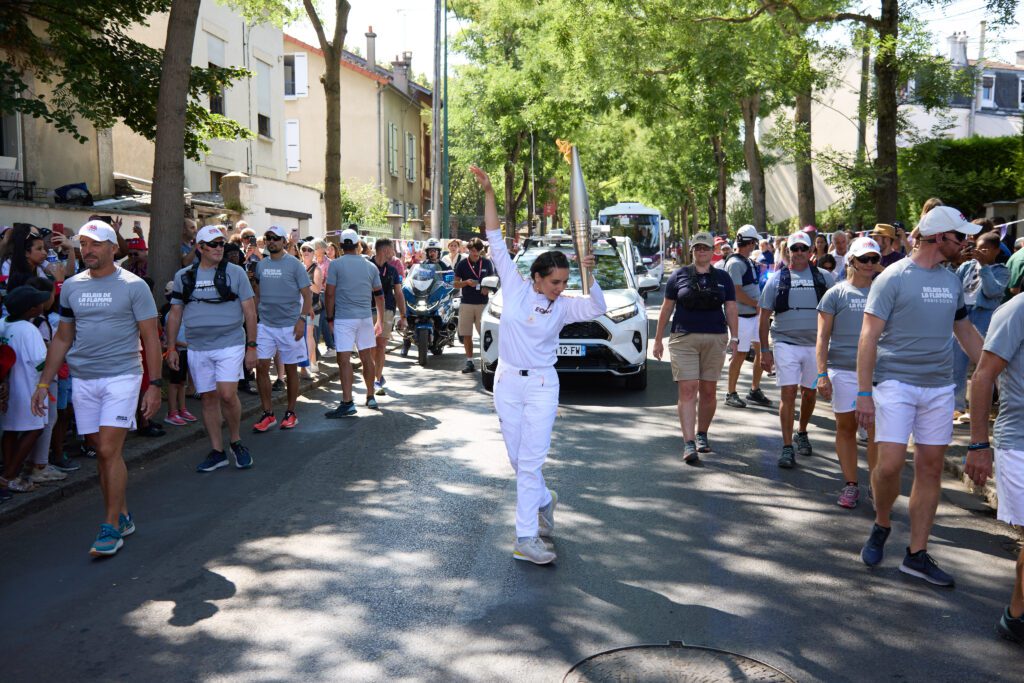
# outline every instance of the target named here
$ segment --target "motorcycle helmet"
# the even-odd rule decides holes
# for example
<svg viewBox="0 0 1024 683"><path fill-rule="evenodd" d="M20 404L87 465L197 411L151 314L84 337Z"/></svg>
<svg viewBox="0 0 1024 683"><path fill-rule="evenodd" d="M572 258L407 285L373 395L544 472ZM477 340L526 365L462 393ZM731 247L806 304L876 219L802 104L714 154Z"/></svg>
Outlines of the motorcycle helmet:
<svg viewBox="0 0 1024 683"><path fill-rule="evenodd" d="M424 246L424 252L428 259L431 259L430 252L432 250L438 251L434 258L439 258L442 248L440 240L432 238L427 240Z"/></svg>

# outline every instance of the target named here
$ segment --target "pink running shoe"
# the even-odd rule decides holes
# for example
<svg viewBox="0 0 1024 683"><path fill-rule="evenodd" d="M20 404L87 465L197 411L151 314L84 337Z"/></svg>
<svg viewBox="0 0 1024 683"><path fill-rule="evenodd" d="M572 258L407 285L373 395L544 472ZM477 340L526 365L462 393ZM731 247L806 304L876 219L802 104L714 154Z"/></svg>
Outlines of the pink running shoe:
<svg viewBox="0 0 1024 683"><path fill-rule="evenodd" d="M185 426L187 423L183 418L179 412L169 412L167 416L164 418L164 422L172 425L179 426Z"/></svg>
<svg viewBox="0 0 1024 683"><path fill-rule="evenodd" d="M198 418L186 409L180 409L178 414L185 422L190 423L198 422Z"/></svg>
<svg viewBox="0 0 1024 683"><path fill-rule="evenodd" d="M852 484L848 484L843 489L836 503L843 508L852 509L857 506L859 500L860 494L859 486Z"/></svg>

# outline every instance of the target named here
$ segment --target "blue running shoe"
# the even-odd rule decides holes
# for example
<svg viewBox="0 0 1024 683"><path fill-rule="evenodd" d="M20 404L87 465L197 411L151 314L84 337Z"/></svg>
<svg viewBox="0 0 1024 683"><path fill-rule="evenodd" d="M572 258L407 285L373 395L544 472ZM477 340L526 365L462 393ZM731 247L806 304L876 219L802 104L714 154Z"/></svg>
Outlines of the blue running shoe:
<svg viewBox="0 0 1024 683"><path fill-rule="evenodd" d="M792 445L784 445L778 461L778 466L781 468L790 469L796 466L794 449Z"/></svg>
<svg viewBox="0 0 1024 683"><path fill-rule="evenodd" d="M239 441L234 443L230 444L230 448L235 458L236 464L236 468L241 469L248 469L252 467L254 463L253 459L248 449Z"/></svg>
<svg viewBox="0 0 1024 683"><path fill-rule="evenodd" d="M225 453L218 451L211 451L206 458L197 466L196 471L201 473L212 472L223 467L227 467L229 463Z"/></svg>
<svg viewBox="0 0 1024 683"><path fill-rule="evenodd" d="M353 401L340 403L336 409L326 412L325 415L328 419L335 419L355 416L357 413L356 407Z"/></svg>
<svg viewBox="0 0 1024 683"><path fill-rule="evenodd" d="M998 633L1003 638L1020 644L1024 644L1024 616L1020 617L1012 617L1007 606L1002 616L996 627Z"/></svg>
<svg viewBox="0 0 1024 683"><path fill-rule="evenodd" d="M118 526L118 531L123 538L134 533L136 529L131 513L119 515Z"/></svg>
<svg viewBox="0 0 1024 683"><path fill-rule="evenodd" d="M366 407L375 410L380 409L376 400L373 396L369 396L366 401Z"/></svg>
<svg viewBox="0 0 1024 683"><path fill-rule="evenodd" d="M876 566L883 560L883 555L884 545L891 532L891 528L886 528L874 523L870 535L862 549L861 554L862 561L869 566Z"/></svg>
<svg viewBox="0 0 1024 683"><path fill-rule="evenodd" d="M104 557L114 555L123 545L123 539L121 534L116 528L109 524L103 523L100 527L100 531L90 550L90 554L94 557Z"/></svg>
<svg viewBox="0 0 1024 683"><path fill-rule="evenodd" d="M931 584L943 587L954 587L955 581L953 577L941 569L925 549L912 554L907 547L907 552L904 559L899 568L903 573L923 579Z"/></svg>

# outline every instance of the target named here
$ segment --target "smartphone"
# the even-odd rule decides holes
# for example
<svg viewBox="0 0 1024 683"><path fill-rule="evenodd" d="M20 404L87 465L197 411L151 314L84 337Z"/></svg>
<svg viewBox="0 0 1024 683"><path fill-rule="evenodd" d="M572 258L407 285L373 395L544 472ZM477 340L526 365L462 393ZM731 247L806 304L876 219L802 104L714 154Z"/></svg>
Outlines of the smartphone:
<svg viewBox="0 0 1024 683"><path fill-rule="evenodd" d="M52 233L62 234L61 235L65 234L65 229L63 223L52 223Z"/></svg>
<svg viewBox="0 0 1024 683"><path fill-rule="evenodd" d="M247 236L246 241L247 239L247 244L251 245L255 245L257 242L257 237L253 235L249 235L251 236Z"/></svg>

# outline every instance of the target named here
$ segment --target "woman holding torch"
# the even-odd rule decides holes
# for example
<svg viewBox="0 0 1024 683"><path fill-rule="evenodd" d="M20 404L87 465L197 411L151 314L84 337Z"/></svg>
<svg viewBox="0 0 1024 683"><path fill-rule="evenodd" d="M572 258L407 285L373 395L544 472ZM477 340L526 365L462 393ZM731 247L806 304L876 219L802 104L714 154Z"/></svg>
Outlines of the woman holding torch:
<svg viewBox="0 0 1024 683"><path fill-rule="evenodd" d="M549 251L539 256L531 266L529 282L520 275L508 253L500 226L493 187L487 173L474 165L471 170L485 194L485 226L493 263L501 279L502 291L498 362L494 383L494 401L509 459L516 474L517 491L515 559L546 565L557 558L539 538L552 536L557 495L546 487L541 471L548 453L559 397L559 380L554 367L559 334L565 324L596 319L607 311L601 287L593 278L594 256L589 254L580 258L581 274L589 284L589 296L575 297L562 296L569 278L570 264L563 251Z"/></svg>

